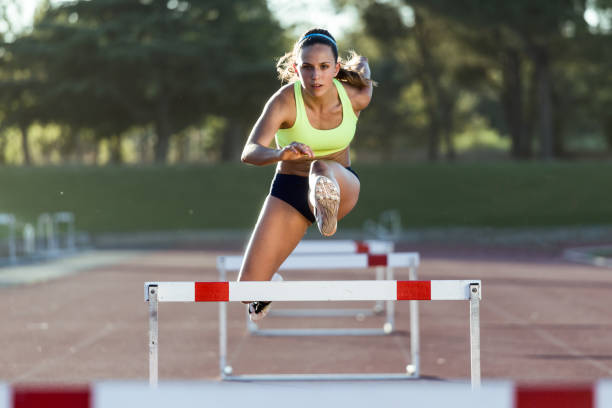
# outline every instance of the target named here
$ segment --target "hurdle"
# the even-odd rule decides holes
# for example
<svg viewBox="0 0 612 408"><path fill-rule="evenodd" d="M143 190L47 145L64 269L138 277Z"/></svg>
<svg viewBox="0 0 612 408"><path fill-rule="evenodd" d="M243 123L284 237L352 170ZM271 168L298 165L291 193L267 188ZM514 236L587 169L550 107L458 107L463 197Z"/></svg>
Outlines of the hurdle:
<svg viewBox="0 0 612 408"><path fill-rule="evenodd" d="M381 254L318 254L316 257L312 255L290 255L278 270L296 270L305 269L306 264L308 270L351 269L356 268L387 267L388 271L395 267L407 267L411 268L410 280L416 280L416 273L415 269L419 262L419 254L411 252L405 253ZM394 318L394 302L387 301L387 310L386 321L381 329L377 328L338 328L316 329L312 328L304 329L263 329L251 330L252 325L247 325L251 333L263 336L358 336L387 335L392 333L395 325ZM419 378L420 368L420 343L418 305L418 301L410 301L410 346L411 361L407 368L412 375ZM222 257L217 257L217 266L220 273L218 281L227 281L226 270L238 271L242 262L242 257L238 256ZM225 330L227 319L226 304L221 302L219 320L220 330ZM221 350L226 349L227 337L221 337ZM260 300L269 300L261 298Z"/></svg>
<svg viewBox="0 0 612 408"><path fill-rule="evenodd" d="M55 239L54 225L53 219L51 215L47 213L42 213L44 214L40 214L37 220L37 234L40 240L40 244L39 245L41 249L47 256L51 256L55 254L57 250L57 247Z"/></svg>
<svg viewBox="0 0 612 408"><path fill-rule="evenodd" d="M66 229L66 238L65 251L75 251L75 215L71 212L58 212L53 215L52 219L53 221L53 230L57 234L56 243L57 249L61 249L61 242L59 235L61 229L61 225L65 223Z"/></svg>
<svg viewBox="0 0 612 408"><path fill-rule="evenodd" d="M388 254L394 252L394 242L381 240L302 240L293 251L292 254L320 254L325 253L350 254L355 253ZM361 316L371 316L381 314L385 309L385 302L377 301L372 309L312 309L308 310L294 309L272 309L268 312L268 316L324 317ZM376 279L380 280L385 279L390 280L394 279L393 274L393 269L389 267L375 267ZM258 327L256 323L251 322L247 314L247 326L251 332L258 332ZM387 323L392 326L392 322L387 315ZM414 267L410 267L410 273L415 274ZM387 307L392 307L393 302L387 302ZM409 277L410 280L416 280L416 275Z"/></svg>
<svg viewBox="0 0 612 408"><path fill-rule="evenodd" d="M17 252L15 232L16 228L16 220L14 215L10 214L2 213L0 216L0 225L4 225L7 226L9 232L8 239L8 259L9 263L13 264L17 262Z"/></svg>
<svg viewBox="0 0 612 408"><path fill-rule="evenodd" d="M316 244L306 241L307 244L300 249L299 244L294 253L280 266L279 271L296 270L324 270L376 268L376 279L382 279L383 273L386 269L387 280L393 280L393 267L409 267L409 280L416 280L416 268L420 262L419 254L411 252L407 253L389 254L356 253L350 254L333 252L341 249L364 250L365 246L357 244L353 241L347 241L341 242L334 246L330 245L326 250L332 253L318 253L315 257L310 251L314 248L321 248L320 244ZM381 328L349 328L317 329L313 328L303 329L260 329L256 323L250 321L247 314L247 328L251 334L266 336L346 336L387 335L392 333L395 325L394 320L395 311L393 302L386 302L386 320ZM303 310L290 309L286 311L280 310L276 312L276 316L316 316L320 317L339 316L371 316L377 314L377 305L383 302L378 301L373 310L365 309L325 309ZM227 271L236 272L241 268L243 256L218 256L217 261L217 266L220 281L227 281ZM410 304L411 318L411 332L418 332L418 304L414 301ZM373 244L372 249L381 250L390 250L392 244L379 241L377 246Z"/></svg>
<svg viewBox="0 0 612 408"><path fill-rule="evenodd" d="M480 365L480 316L481 280L389 281L377 281L321 281L229 282L146 282L144 286L145 292L145 301L149 301L149 384L155 386L158 382L158 312L159 302L219 302L220 307L230 302L250 301L254 299L266 299L272 301L373 301L469 300L470 338L470 361L471 383L473 388L479 387L481 382ZM222 380L246 381L327 380L387 380L414 379L419 377L409 373L355 374L301 374L233 375L233 368L226 364L227 346L227 324L220 324L220 368ZM226 321L226 308L219 307L220 322Z"/></svg>

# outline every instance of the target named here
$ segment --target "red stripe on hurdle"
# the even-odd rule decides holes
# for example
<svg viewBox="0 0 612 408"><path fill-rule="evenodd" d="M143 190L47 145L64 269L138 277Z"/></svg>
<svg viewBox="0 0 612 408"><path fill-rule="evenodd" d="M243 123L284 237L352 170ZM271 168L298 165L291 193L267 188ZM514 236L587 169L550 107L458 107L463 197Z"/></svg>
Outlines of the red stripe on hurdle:
<svg viewBox="0 0 612 408"><path fill-rule="evenodd" d="M12 392L13 404L13 408L89 408L91 401L91 394L89 386L58 388L30 387L18 387L14 388Z"/></svg>
<svg viewBox="0 0 612 408"><path fill-rule="evenodd" d="M387 266L388 263L386 254L382 254L376 255L368 254L368 265L369 267L376 266Z"/></svg>
<svg viewBox="0 0 612 408"><path fill-rule="evenodd" d="M431 281L397 281L397 300L431 300Z"/></svg>
<svg viewBox="0 0 612 408"><path fill-rule="evenodd" d="M594 408L594 391L593 386L589 385L581 386L567 386L563 387L557 386L524 386L515 387L515 408Z"/></svg>
<svg viewBox="0 0 612 408"><path fill-rule="evenodd" d="M195 302L214 301L229 301L229 282L195 282Z"/></svg>
<svg viewBox="0 0 612 408"><path fill-rule="evenodd" d="M361 241L355 241L355 242L357 249L357 253L369 253L369 245Z"/></svg>

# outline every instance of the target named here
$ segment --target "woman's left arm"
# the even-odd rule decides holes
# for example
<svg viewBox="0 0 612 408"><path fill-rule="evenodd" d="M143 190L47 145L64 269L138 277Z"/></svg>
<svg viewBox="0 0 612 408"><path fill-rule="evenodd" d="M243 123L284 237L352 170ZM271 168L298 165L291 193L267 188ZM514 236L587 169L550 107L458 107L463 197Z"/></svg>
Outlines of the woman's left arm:
<svg viewBox="0 0 612 408"><path fill-rule="evenodd" d="M354 110L357 113L366 108L371 101L373 90L373 84L371 80L371 75L367 57L359 56L357 64L352 66L351 69L357 72L364 78L368 80L368 86L362 88L350 87L349 95Z"/></svg>

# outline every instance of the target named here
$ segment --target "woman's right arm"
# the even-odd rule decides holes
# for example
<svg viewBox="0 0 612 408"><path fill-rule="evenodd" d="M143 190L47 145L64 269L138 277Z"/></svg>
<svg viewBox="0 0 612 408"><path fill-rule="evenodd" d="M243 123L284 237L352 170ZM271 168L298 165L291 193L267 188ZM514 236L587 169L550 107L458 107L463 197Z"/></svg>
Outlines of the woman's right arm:
<svg viewBox="0 0 612 408"><path fill-rule="evenodd" d="M274 95L270 99L266 104L262 113L253 128L244 147L241 157L242 162L260 166L286 160L296 160L314 156L311 150L308 146L298 143L293 143L279 150L268 147L274 138L275 134L281 127L283 123L287 122L290 115L291 106L287 102L288 92L281 90Z"/></svg>

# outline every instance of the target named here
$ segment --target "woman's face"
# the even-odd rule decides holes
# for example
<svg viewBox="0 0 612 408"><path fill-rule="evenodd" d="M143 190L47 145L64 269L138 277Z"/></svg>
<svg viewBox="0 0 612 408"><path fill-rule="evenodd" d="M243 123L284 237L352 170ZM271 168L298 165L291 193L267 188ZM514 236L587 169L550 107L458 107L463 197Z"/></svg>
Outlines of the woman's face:
<svg viewBox="0 0 612 408"><path fill-rule="evenodd" d="M317 43L301 49L294 67L298 73L304 89L313 96L321 96L331 89L333 85L333 79L338 73L340 66L335 60L333 52L330 46L323 44Z"/></svg>

